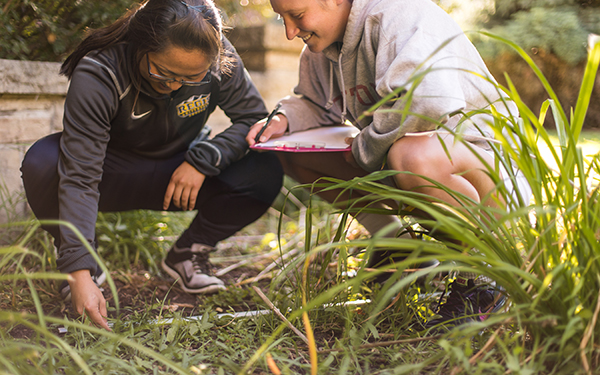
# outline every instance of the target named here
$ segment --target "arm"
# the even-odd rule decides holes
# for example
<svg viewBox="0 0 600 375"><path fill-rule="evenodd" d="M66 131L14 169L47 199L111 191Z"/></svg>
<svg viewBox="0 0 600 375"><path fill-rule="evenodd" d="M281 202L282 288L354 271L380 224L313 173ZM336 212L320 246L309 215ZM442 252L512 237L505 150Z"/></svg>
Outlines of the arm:
<svg viewBox="0 0 600 375"><path fill-rule="evenodd" d="M60 143L60 155L58 167L59 179L59 202L60 220L74 224L89 244L94 242L99 197L98 186L102 176L102 167L109 137L110 119L117 105L117 92L108 73L92 62L84 59L79 64L72 78L66 100L63 124L64 128ZM90 275L97 267L96 262L76 234L64 226L61 229L61 245L57 262L58 267L62 272L71 274L69 281L73 298L73 308L80 313L86 312L95 324L107 328L106 321L101 317L107 315L104 297L92 280Z"/></svg>
<svg viewBox="0 0 600 375"><path fill-rule="evenodd" d="M64 129L60 141L60 156L58 166L60 219L74 224L90 245L94 240L99 197L98 185L102 177L102 169L109 137L110 119L117 105L117 94L109 75L93 64L85 59L80 62L72 78L66 100L63 124ZM95 269L96 263L76 235L67 228L61 227L61 246L57 263L59 269L63 272L68 273L85 268Z"/></svg>
<svg viewBox="0 0 600 375"><path fill-rule="evenodd" d="M383 98L392 93L397 93L395 97L375 110L371 117L365 118L361 133L355 139L352 150L355 158L362 168L371 171L380 169L385 162L386 155L392 144L407 133L429 131L434 130L444 124L453 127L459 117L455 117L450 121L452 115L466 107L461 68L467 65L460 65L460 56L464 56L466 36L461 36L444 45L453 36L462 33L456 24L450 24L447 15L440 13L431 14L431 19L420 13L415 11L415 16L399 27L395 19L383 16L367 25L364 29L377 29L379 32L366 34L365 46L373 46L371 50L362 53L373 57L370 68L374 73L375 89L379 97Z"/></svg>
<svg viewBox="0 0 600 375"><path fill-rule="evenodd" d="M428 2L392 3L398 6L398 10L381 9L366 21L362 44L365 48L360 53L374 55L374 82L377 95L384 97L398 89L411 93L384 105L374 112L373 116L362 121L361 132L353 144L353 154L362 168L372 171L381 167L392 144L406 134L434 130L441 126L459 132L469 141L469 135L494 136L486 122L491 120L490 116L482 115L472 116L457 129L457 124L463 117L462 113L488 108L492 102L500 112L516 112L497 102L501 94L494 84L494 80L478 52L453 19L436 5ZM401 23L397 17L401 8L402 14ZM403 114L384 110L407 111ZM423 76L418 75L427 71Z"/></svg>

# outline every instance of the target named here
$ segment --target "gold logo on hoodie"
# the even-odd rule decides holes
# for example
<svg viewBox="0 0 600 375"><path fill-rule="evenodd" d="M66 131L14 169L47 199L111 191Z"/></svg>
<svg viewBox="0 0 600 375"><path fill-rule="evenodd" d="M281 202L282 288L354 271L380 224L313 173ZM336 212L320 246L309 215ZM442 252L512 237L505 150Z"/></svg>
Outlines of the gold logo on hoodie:
<svg viewBox="0 0 600 375"><path fill-rule="evenodd" d="M177 105L177 115L182 118L190 117L198 114L206 110L208 106L210 99L210 94L203 94L205 95L193 96Z"/></svg>

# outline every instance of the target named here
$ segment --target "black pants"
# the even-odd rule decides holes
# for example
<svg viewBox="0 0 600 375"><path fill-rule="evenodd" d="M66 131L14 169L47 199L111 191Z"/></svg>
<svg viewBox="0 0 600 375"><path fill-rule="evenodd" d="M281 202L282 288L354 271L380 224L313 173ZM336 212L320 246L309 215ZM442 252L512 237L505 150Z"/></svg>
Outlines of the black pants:
<svg viewBox="0 0 600 375"><path fill-rule="evenodd" d="M197 214L187 230L181 235L177 242L177 247L188 247L195 243L213 246L259 218L268 208L279 193L283 178L283 172L277 157L270 153L249 152L244 158L225 169L217 176L207 177L199 192L196 204ZM99 185L99 212L124 211L138 209L162 210L164 195L172 174L184 160L184 153L176 155L169 159L158 160L145 158L134 154L108 149L104 161L102 181ZM57 170L61 132L38 140L28 151L23 161L21 170L27 199L34 213L39 220L50 219L58 219L58 190L59 178ZM43 227L54 237L56 247L60 249L60 235L58 226ZM181 211L172 204L167 211Z"/></svg>

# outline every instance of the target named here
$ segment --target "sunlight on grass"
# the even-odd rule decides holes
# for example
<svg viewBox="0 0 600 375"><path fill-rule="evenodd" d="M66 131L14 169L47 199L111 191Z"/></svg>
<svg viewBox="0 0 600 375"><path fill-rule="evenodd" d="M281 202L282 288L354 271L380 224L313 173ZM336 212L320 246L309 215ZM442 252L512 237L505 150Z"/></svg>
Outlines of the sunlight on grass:
<svg viewBox="0 0 600 375"><path fill-rule="evenodd" d="M588 159L596 155L600 152L600 131L596 130L584 130L581 135L580 139L577 146L582 149L583 155ZM558 170L556 161L553 158L548 146L543 142L538 142L538 146L544 159L554 170ZM551 136L552 141L556 151L561 147L555 131L550 131L548 132ZM599 177L596 174L595 177Z"/></svg>

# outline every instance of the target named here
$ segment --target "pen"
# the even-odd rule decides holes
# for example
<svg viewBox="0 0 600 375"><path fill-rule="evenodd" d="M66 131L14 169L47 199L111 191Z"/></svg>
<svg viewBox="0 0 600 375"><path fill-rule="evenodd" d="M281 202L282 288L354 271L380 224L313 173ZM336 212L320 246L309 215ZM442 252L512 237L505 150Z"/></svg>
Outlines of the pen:
<svg viewBox="0 0 600 375"><path fill-rule="evenodd" d="M269 114L265 123L262 127L258 133L255 138L255 142L259 142L259 140L265 130L281 106L281 103L278 103L271 113Z"/></svg>

